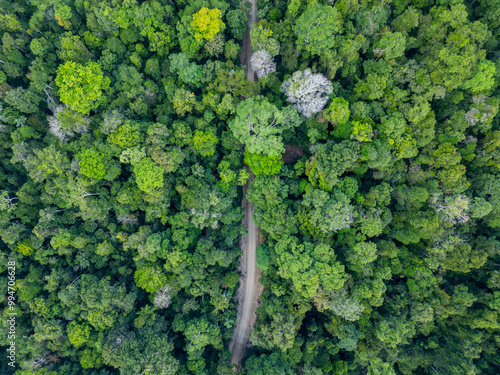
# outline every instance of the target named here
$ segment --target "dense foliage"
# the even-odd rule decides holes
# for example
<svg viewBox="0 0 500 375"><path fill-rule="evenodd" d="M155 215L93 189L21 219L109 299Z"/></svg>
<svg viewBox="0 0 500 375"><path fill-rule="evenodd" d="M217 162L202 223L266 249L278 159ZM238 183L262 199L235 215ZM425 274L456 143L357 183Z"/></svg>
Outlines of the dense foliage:
<svg viewBox="0 0 500 375"><path fill-rule="evenodd" d="M254 172L245 197L253 203L262 241L257 250L263 294L242 373L251 375L320 374L379 375L441 374L452 375L497 374L500 370L500 119L500 2L496 0L395 0L391 1L257 0L259 21L250 31L257 82L248 81L239 59L250 7L248 2L216 0L0 1L0 288L2 332L8 331L8 262L16 263L16 369L4 360L10 341L2 334L0 373L52 375L231 374L229 346L235 324L240 239L246 232L242 224L242 188Z"/></svg>
<svg viewBox="0 0 500 375"><path fill-rule="evenodd" d="M16 373L65 374L145 374L212 373L229 366L228 340L232 337L236 317L234 296L238 283L239 239L242 232L241 189L250 175L243 166L243 146L227 128L227 121L242 100L258 92L254 84L245 81L244 69L239 62L241 29L246 30L248 7L221 1L173 2L80 2L0 2L1 49L0 54L0 245L1 299L7 301L7 260L16 261L17 294ZM6 374L14 372L2 356L0 372ZM8 310L2 309L1 327L7 328ZM8 344L7 335L1 335L1 345Z"/></svg>

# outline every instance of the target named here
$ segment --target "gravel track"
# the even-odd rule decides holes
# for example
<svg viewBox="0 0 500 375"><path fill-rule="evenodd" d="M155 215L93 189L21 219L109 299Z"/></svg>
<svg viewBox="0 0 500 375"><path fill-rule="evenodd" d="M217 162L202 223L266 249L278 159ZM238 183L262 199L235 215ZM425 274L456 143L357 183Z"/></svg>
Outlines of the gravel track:
<svg viewBox="0 0 500 375"><path fill-rule="evenodd" d="M245 212L244 224L247 228L248 234L241 242L242 254L239 268L241 273L240 282L240 287L238 291L238 300L239 302L236 326L230 346L231 356L231 362L237 366L239 371L241 367L241 361L244 356L246 346L249 341L250 334L256 319L255 311L258 304L259 298L262 288L259 283L260 272L256 264L256 248L259 242L258 231L252 219L254 211L253 204L246 200L246 191L250 182L254 179L254 174L250 172L251 176L243 190L243 200L242 205ZM241 57L242 64L246 66L248 80L256 81L255 74L251 67L250 59L253 52L252 50L249 31L253 23L257 22L257 13L256 0L251 0L252 6L251 15L248 24L247 32L243 41Z"/></svg>

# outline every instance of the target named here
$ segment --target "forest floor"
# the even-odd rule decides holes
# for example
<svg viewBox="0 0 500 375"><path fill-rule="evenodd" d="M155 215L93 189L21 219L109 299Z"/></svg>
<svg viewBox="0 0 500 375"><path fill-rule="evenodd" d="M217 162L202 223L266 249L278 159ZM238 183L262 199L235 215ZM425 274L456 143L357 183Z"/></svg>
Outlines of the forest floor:
<svg viewBox="0 0 500 375"><path fill-rule="evenodd" d="M256 316L255 312L259 302L259 298L263 288L259 283L260 271L256 265L256 248L260 242L258 231L252 219L254 211L253 204L246 199L246 192L250 182L254 179L254 174L250 171L250 177L243 190L243 194L242 207L245 213L244 224L247 229L247 236L241 240L241 248L243 253L240 260L239 270L241 275L240 280L240 286L237 296L238 302L236 326L230 346L231 356L231 362L237 365L239 371L241 367L241 361L244 355L246 347L249 341L249 337L256 320ZM252 53L253 53L250 40L250 28L253 22L257 22L257 13L256 0L251 0L252 4L251 16L248 22L247 32L242 47L241 60L242 64L246 66L248 79L255 82L255 74L251 67L250 60Z"/></svg>

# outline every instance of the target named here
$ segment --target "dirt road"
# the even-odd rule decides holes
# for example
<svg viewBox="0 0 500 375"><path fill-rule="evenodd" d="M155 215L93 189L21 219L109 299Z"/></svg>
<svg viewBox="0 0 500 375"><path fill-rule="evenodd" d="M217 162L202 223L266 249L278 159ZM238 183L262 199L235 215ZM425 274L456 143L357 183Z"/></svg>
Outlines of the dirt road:
<svg viewBox="0 0 500 375"><path fill-rule="evenodd" d="M252 4L251 14L247 26L247 31L244 40L243 39L241 58L241 63L246 66L247 74L247 78L252 81L256 81L255 74L250 63L250 59L253 52L250 39L250 31L252 24L258 21L257 14L257 6L256 4L257 0L249 0Z"/></svg>
<svg viewBox="0 0 500 375"><path fill-rule="evenodd" d="M256 319L255 310L257 306L260 293L262 288L259 284L259 279L260 273L256 265L256 247L258 244L258 232L252 218L254 212L253 203L246 201L246 191L250 182L254 177L252 172L243 192L244 195L242 205L245 210L245 223L248 233L246 237L242 241L242 246L243 254L240 261L240 288L238 292L238 298L239 302L236 326L230 346L231 356L231 362L237 365L239 371L241 367L241 361L244 355L245 349L248 342L250 333ZM252 50L249 31L252 23L257 22L257 15L256 0L251 0L252 4L251 16L248 23L247 32L244 39L242 48L241 61L247 68L247 79L255 81L255 75L251 67L250 59L253 52Z"/></svg>
<svg viewBox="0 0 500 375"><path fill-rule="evenodd" d="M251 202L247 202L245 217L248 234L244 241L244 251L240 266L242 269L241 285L238 293L239 301L237 321L230 348L231 354L231 362L240 368L241 361L244 355L246 345L248 341L251 330L255 321L255 310L257 306L257 300L259 286L258 283L258 271L256 263L257 229L252 219L254 210Z"/></svg>

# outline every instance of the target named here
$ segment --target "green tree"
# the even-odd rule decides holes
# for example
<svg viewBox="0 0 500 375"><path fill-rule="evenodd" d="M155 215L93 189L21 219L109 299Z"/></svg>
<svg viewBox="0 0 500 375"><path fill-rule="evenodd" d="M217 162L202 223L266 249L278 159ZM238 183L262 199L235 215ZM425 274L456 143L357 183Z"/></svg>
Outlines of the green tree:
<svg viewBox="0 0 500 375"><path fill-rule="evenodd" d="M196 352L203 349L208 345L212 345L217 348L222 348L222 342L220 334L220 330L218 326L210 322L205 318L201 318L199 319L195 319L188 322L184 331L185 336L188 341L187 348L188 353Z"/></svg>
<svg viewBox="0 0 500 375"><path fill-rule="evenodd" d="M341 288L345 281L344 266L336 260L336 256L333 250L328 245L322 244L314 244L307 242L301 244L296 237L285 237L278 241L276 245L275 250L278 255L277 262L280 276L286 279L291 278L295 288L304 298L312 298L317 294L320 287L327 290L332 290Z"/></svg>
<svg viewBox="0 0 500 375"><path fill-rule="evenodd" d="M226 17L228 26L230 32L237 41L242 41L245 35L246 31L246 25L248 21L248 14L239 8L235 10L231 10L227 12Z"/></svg>
<svg viewBox="0 0 500 375"><path fill-rule="evenodd" d="M142 139L139 125L128 120L116 130L109 135L109 140L123 149L127 149L131 147L136 146L141 143Z"/></svg>
<svg viewBox="0 0 500 375"><path fill-rule="evenodd" d="M347 259L349 263L349 268L354 271L361 272L365 269L367 264L373 262L377 257L377 248L375 243L371 242L358 242L350 251L347 256Z"/></svg>
<svg viewBox="0 0 500 375"><path fill-rule="evenodd" d="M333 99L329 106L323 113L323 118L335 125L340 124L344 124L348 121L350 116L349 103L343 98L338 97Z"/></svg>
<svg viewBox="0 0 500 375"><path fill-rule="evenodd" d="M268 24L265 20L262 20L250 30L250 37L253 51L257 51L264 50L272 57L278 55L280 51L280 44L278 40L273 36L273 32Z"/></svg>
<svg viewBox="0 0 500 375"><path fill-rule="evenodd" d="M374 358L368 367L368 375L394 375L396 374L393 367L390 363L384 362L382 359L378 358Z"/></svg>
<svg viewBox="0 0 500 375"><path fill-rule="evenodd" d="M375 56L379 57L383 56L385 60L393 59L399 57L403 55L405 50L406 44L405 36L398 32L393 33L388 31L375 45L374 52Z"/></svg>
<svg viewBox="0 0 500 375"><path fill-rule="evenodd" d="M245 151L244 161L250 168L255 175L265 174L268 175L273 175L279 173L283 165L283 163L281 155L277 155L273 157L265 155L257 154L253 154L247 151Z"/></svg>
<svg viewBox="0 0 500 375"><path fill-rule="evenodd" d="M146 292L150 293L154 293L165 285L166 277L159 267L146 265L136 269L134 277L135 281L138 287L143 288Z"/></svg>
<svg viewBox="0 0 500 375"><path fill-rule="evenodd" d="M299 221L302 225L303 231L314 238L318 238L326 236L331 236L333 233L342 229L349 228L354 219L354 209L350 204L349 200L346 195L338 190L334 190L330 193L317 189L310 189L304 196L301 203L298 215Z"/></svg>
<svg viewBox="0 0 500 375"><path fill-rule="evenodd" d="M152 373L160 375L173 375L179 372L180 368L179 360L174 357L174 345L168 334L171 326L165 322L164 318L159 318L150 326L146 326L138 330L130 330L130 327L124 326L119 326L110 331L104 343L102 351L102 356L104 363L115 368L119 368L121 374L130 375L141 373Z"/></svg>
<svg viewBox="0 0 500 375"><path fill-rule="evenodd" d="M294 345L295 337L299 326L296 318L288 311L284 305L280 305L278 301L276 301L267 305L265 310L260 312L266 319L257 327L251 332L250 339L253 344L261 346L269 350L278 350L283 353L291 349Z"/></svg>
<svg viewBox="0 0 500 375"><path fill-rule="evenodd" d="M69 32L61 39L61 59L68 62L69 61L75 62L84 65L89 61L90 53L83 42L81 41L79 36L73 35Z"/></svg>
<svg viewBox="0 0 500 375"><path fill-rule="evenodd" d="M313 185L327 191L331 191L335 185L339 182L339 178L345 171L353 169L358 163L360 155L360 145L356 142L346 140L339 143L329 143L316 146L316 151L306 163L306 174Z"/></svg>
<svg viewBox="0 0 500 375"><path fill-rule="evenodd" d="M309 6L307 10L300 16L293 28L294 33L297 37L297 45L301 48L305 49L311 53L319 55L328 54L329 50L334 46L336 40L335 35L341 31L341 26L336 8L326 5L322 5L317 2L313 2Z"/></svg>
<svg viewBox="0 0 500 375"><path fill-rule="evenodd" d="M194 93L183 88L181 89L177 89L174 94L173 101L173 105L177 114L183 117L187 113L192 112L193 108L196 103L196 99Z"/></svg>
<svg viewBox="0 0 500 375"><path fill-rule="evenodd" d="M246 361L244 369L246 374L263 375L267 374L284 375L290 375L294 373L292 369L288 363L280 361L278 353L273 353L269 355L264 354L258 357L252 356Z"/></svg>
<svg viewBox="0 0 500 375"><path fill-rule="evenodd" d="M342 288L325 292L325 298L318 298L315 302L319 309L326 309L348 321L355 321L359 320L360 316L363 312L365 308L355 296L348 296L346 285L345 284Z"/></svg>
<svg viewBox="0 0 500 375"><path fill-rule="evenodd" d="M263 175L259 175L251 183L247 192L247 199L254 204L255 211L254 218L256 224L264 230L269 233L270 237L277 239L297 232L297 218L291 207L292 201L288 199L288 195L290 188L283 180L276 176L270 177Z"/></svg>
<svg viewBox="0 0 500 375"><path fill-rule="evenodd" d="M202 67L193 62L190 64L188 55L182 53L178 54L169 54L170 66L170 72L178 74L180 80L184 83L193 85L197 87L201 84L202 71Z"/></svg>
<svg viewBox="0 0 500 375"><path fill-rule="evenodd" d="M486 60L479 61L477 73L469 80L463 83L461 87L469 90L474 94L483 93L487 93L491 91L491 89L495 87L496 83L495 84L496 65L492 61Z"/></svg>
<svg viewBox="0 0 500 375"><path fill-rule="evenodd" d="M38 105L41 99L36 93L30 90L23 89L22 87L17 87L19 88L12 89L7 92L4 99L6 103L12 106L21 112L30 114L35 113L39 110Z"/></svg>
<svg viewBox="0 0 500 375"><path fill-rule="evenodd" d="M85 324L79 324L75 321L72 321L67 327L67 331L68 337L71 343L76 347L80 346L87 342L90 336L91 329L89 325Z"/></svg>

